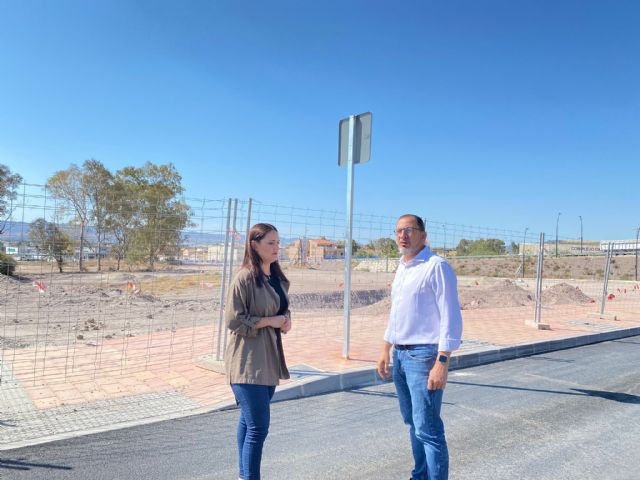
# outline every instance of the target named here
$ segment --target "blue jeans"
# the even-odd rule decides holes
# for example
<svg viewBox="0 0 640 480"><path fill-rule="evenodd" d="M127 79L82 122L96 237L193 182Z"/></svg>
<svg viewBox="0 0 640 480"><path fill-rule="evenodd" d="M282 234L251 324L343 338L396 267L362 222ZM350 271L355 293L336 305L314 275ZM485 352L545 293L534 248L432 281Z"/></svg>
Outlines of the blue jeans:
<svg viewBox="0 0 640 480"><path fill-rule="evenodd" d="M270 386L250 384L230 384L237 402L240 406L240 417L237 432L237 439L239 454L239 475L242 480L260 480L260 468L263 446L268 433L270 421L270 403L275 391L275 386Z"/></svg>
<svg viewBox="0 0 640 480"><path fill-rule="evenodd" d="M448 476L448 470L449 458L443 423L440 414L443 395L443 390L427 390L428 375L436 360L437 352L437 345L419 345L409 347L404 350L394 348L393 357L393 378L399 401L401 413L405 424L410 426L410 441L415 464L412 474L412 480L446 480Z"/></svg>

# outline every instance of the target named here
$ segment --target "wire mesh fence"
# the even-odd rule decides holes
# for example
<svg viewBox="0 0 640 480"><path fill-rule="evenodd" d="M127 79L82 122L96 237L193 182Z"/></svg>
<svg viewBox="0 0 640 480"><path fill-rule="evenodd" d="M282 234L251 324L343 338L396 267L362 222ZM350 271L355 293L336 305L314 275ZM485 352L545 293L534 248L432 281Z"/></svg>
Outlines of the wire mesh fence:
<svg viewBox="0 0 640 480"><path fill-rule="evenodd" d="M181 377L171 372L182 372L208 357L222 358L226 335L222 320L224 292L241 264L248 226L258 222L272 223L278 228L281 240L280 261L289 280L294 327L286 339L287 356L300 368L329 369L341 360L344 340L344 263L346 214L339 212L234 199L180 199L189 209L186 224L164 221L162 208L155 208L144 224L141 219L118 231L133 206L128 198L110 199L111 208L125 213L108 227L87 216L88 221L42 186L24 184L11 206L11 216L4 224L0 239L7 254L16 261L12 276L0 275L0 338L1 386L61 384L81 377L109 385L110 377L145 377L145 372L164 371L168 386L178 386ZM448 259L458 275L460 298L465 328L462 350L490 348L527 339L535 318L539 246L537 233L467 226L433 220L425 215L430 248ZM541 323L553 321L553 330L559 336L596 329L617 329L640 320L640 287L636 280L636 243L609 256L599 242L557 238L541 245L545 253L539 300ZM354 366L370 365L378 356L390 306L390 287L399 259L394 244L395 217L354 214L349 357ZM63 251L57 251L33 233L40 218L54 235L65 239Z"/></svg>

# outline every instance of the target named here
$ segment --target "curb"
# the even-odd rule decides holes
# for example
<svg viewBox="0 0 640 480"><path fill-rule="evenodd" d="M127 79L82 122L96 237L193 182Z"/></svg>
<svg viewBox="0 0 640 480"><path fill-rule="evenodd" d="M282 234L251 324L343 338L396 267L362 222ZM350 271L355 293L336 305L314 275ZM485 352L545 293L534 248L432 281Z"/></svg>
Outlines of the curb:
<svg viewBox="0 0 640 480"><path fill-rule="evenodd" d="M640 326L631 328L539 342L522 344L503 348L451 356L450 371L464 369L509 360L545 353L599 343L628 337L640 335ZM345 390L387 383L379 378L375 367L364 367L341 373L331 373L321 372L309 378L282 386L275 393L273 401L282 401L296 399Z"/></svg>

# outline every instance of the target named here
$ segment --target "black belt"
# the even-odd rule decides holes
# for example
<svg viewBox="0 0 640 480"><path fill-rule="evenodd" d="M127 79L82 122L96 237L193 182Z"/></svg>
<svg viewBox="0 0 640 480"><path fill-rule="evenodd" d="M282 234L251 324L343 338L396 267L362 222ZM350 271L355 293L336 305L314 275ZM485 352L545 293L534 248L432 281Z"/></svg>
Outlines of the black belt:
<svg viewBox="0 0 640 480"><path fill-rule="evenodd" d="M412 344L402 345L395 344L394 347L395 349L400 350L406 350L411 349L417 347L423 346L425 345L416 344L410 345Z"/></svg>

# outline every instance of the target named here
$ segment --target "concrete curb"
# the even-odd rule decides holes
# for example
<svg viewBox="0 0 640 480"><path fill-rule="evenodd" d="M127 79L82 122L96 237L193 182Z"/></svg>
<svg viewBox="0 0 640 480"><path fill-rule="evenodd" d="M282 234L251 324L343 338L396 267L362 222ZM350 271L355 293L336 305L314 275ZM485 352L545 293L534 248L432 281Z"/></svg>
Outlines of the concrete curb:
<svg viewBox="0 0 640 480"><path fill-rule="evenodd" d="M457 370L545 353L640 335L640 327L624 329L540 342L522 344L514 346L452 356L449 370ZM281 401L295 399L356 388L387 383L379 378L374 367L364 367L341 373L318 372L311 375L307 378L279 387L274 396L274 401Z"/></svg>

